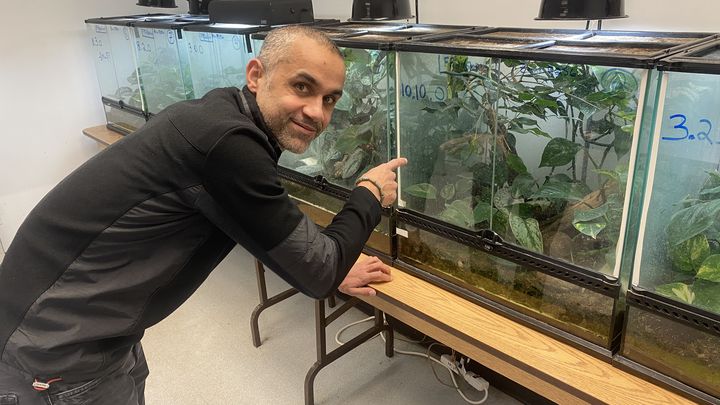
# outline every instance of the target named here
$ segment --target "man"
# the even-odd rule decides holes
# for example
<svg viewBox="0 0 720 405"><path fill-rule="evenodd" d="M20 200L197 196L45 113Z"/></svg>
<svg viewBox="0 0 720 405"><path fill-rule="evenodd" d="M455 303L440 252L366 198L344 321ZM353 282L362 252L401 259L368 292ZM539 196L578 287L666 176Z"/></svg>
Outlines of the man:
<svg viewBox="0 0 720 405"><path fill-rule="evenodd" d="M322 232L295 207L281 186L277 175L277 160L282 150L302 153L328 124L335 104L342 94L345 67L341 54L326 36L308 27L286 27L269 34L259 57L247 64L247 87L214 90L201 99L175 104L153 118L144 127L86 162L54 188L25 219L0 266L0 404L45 404L142 404L147 368L139 341L145 329L162 320L186 300L237 242L301 292L314 297L326 297L337 289L352 295L375 293L367 283L390 280L389 269L376 259L353 266L367 238L380 219L380 206L394 203L397 187L394 170L407 162L399 158L369 170L332 223Z"/></svg>

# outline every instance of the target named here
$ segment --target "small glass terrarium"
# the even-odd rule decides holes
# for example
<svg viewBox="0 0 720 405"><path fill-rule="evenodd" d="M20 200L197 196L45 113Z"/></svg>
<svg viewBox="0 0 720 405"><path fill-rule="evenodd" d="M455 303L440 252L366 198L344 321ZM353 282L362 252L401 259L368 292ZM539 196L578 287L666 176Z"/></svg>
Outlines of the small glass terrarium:
<svg viewBox="0 0 720 405"><path fill-rule="evenodd" d="M193 86L193 94L198 98L215 88L233 86L241 88L246 84L245 74L247 62L255 56L250 39L250 34L262 30L262 26L240 24L214 23L213 24L191 25L184 27L183 32L188 42L188 54Z"/></svg>
<svg viewBox="0 0 720 405"><path fill-rule="evenodd" d="M720 117L720 43L714 40L661 61L652 133L645 154L638 156L638 172L644 172L645 183L638 183L635 192L643 210L634 219L633 236L636 248L628 261L628 268L632 263L632 279L628 296L628 313L620 356L621 363L674 386L678 389L709 403L720 403L720 137L716 128Z"/></svg>
<svg viewBox="0 0 720 405"><path fill-rule="evenodd" d="M500 28L397 43L399 104L398 153L411 163L400 171L400 221L409 235L398 239L398 259L423 273L428 272L470 292L469 296L488 298L543 323L556 335L609 358L619 341L621 307L617 305L621 288L620 259L623 246L629 187L634 174L629 168L635 153L649 74L653 61L687 43L688 36L699 41L704 36L679 34L676 41L667 39L673 34L653 34L659 40L633 40L630 32L617 42L593 41L591 32L575 30L532 30ZM435 240L438 234L454 240L443 244Z"/></svg>
<svg viewBox="0 0 720 405"><path fill-rule="evenodd" d="M138 128L145 120L146 105L141 93L135 51L135 39L132 24L139 21L167 21L176 17L169 15L156 14L121 17L88 19L86 22L103 103L105 108L108 127L118 132L126 134ZM114 125L121 122L123 125Z"/></svg>
<svg viewBox="0 0 720 405"><path fill-rule="evenodd" d="M183 21L180 17L171 21L143 21L133 23L139 75L143 96L146 102L148 114L156 114L170 105L176 102L195 98L189 62L187 41L182 34L182 28L192 24L199 24L203 20Z"/></svg>

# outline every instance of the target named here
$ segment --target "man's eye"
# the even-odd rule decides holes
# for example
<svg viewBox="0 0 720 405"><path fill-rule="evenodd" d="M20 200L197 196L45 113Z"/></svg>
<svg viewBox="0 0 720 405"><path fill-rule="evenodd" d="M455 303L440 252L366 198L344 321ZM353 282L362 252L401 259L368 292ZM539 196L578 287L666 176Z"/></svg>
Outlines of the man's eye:
<svg viewBox="0 0 720 405"><path fill-rule="evenodd" d="M295 83L295 88L300 91L303 92L307 90L307 86L303 83L297 83L296 85Z"/></svg>
<svg viewBox="0 0 720 405"><path fill-rule="evenodd" d="M330 96L326 96L325 99L325 104L329 105L333 105L335 104L337 100L334 97Z"/></svg>

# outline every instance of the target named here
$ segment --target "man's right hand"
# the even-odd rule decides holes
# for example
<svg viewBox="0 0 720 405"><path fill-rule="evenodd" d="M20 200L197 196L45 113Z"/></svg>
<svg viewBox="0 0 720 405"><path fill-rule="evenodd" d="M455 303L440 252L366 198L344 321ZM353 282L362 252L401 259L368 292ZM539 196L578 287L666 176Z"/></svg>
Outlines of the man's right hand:
<svg viewBox="0 0 720 405"><path fill-rule="evenodd" d="M360 186L365 187L373 193L383 207L388 207L392 205L397 198L397 191L398 187L395 170L400 167L404 166L408 162L406 158L396 158L375 167L366 172L357 183ZM363 181L362 179L369 179Z"/></svg>

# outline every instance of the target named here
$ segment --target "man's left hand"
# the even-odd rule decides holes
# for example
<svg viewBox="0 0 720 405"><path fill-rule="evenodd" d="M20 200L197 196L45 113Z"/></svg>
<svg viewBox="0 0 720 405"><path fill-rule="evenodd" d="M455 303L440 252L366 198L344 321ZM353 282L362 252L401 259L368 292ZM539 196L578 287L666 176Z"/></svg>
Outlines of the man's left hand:
<svg viewBox="0 0 720 405"><path fill-rule="evenodd" d="M343 293L352 296L374 296L377 292L372 288L366 285L374 282L386 282L391 280L390 267L384 264L381 260L376 257L369 257L362 261L355 263L348 274L340 285L338 290Z"/></svg>

